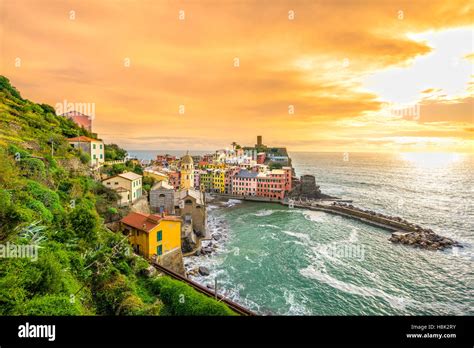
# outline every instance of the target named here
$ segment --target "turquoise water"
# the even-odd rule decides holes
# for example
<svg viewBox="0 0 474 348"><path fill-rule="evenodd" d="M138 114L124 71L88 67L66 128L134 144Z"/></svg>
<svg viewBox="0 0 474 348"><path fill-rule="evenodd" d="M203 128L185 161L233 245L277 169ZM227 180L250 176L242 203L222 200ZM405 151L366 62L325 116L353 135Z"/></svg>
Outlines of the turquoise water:
<svg viewBox="0 0 474 348"><path fill-rule="evenodd" d="M388 240L389 232L348 219L320 212L289 208L274 204L232 201L224 205L209 202L209 229L224 236L216 243L217 251L209 256L186 258L187 269L202 265L210 268L211 276L193 278L204 284L212 285L217 277L218 292L262 314L295 315L448 315L474 315L473 267L474 213L472 208L473 156L451 155L403 155L349 154L344 162L344 154L293 153L292 158L297 174L314 174L323 192L354 200L355 205L394 215L398 215L463 243L464 247L445 251L427 251L391 244Z"/></svg>

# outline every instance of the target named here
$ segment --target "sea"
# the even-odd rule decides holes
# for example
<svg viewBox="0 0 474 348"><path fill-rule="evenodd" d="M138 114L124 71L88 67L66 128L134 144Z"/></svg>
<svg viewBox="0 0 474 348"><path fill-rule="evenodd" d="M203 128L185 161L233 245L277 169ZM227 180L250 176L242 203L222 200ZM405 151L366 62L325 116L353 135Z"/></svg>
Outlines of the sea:
<svg viewBox="0 0 474 348"><path fill-rule="evenodd" d="M207 267L211 273L207 276L191 276L192 279L243 305L261 315L474 315L474 208L473 204L474 156L469 154L433 153L398 153L394 154L366 153L317 153L289 152L297 175L313 174L323 193L352 201L355 206L394 216L399 216L460 242L462 246L442 251L431 251L393 244L388 240L390 232L352 219L315 211L287 207L277 204L229 200L208 202L208 229L213 239L203 243L214 251L210 255L185 257L185 268L192 270L200 266ZM166 151L128 151L133 155L146 160ZM185 151L168 153L182 155Z"/></svg>

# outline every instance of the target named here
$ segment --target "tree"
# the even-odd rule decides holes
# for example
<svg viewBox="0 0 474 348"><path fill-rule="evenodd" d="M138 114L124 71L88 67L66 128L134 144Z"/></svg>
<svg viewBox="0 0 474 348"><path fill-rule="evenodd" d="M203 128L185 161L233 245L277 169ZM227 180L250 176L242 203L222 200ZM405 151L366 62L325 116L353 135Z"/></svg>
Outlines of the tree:
<svg viewBox="0 0 474 348"><path fill-rule="evenodd" d="M77 237L81 238L88 242L93 242L97 240L97 236L99 224L99 217L96 211L90 209L84 205L78 205L70 214L69 219L72 227Z"/></svg>
<svg viewBox="0 0 474 348"><path fill-rule="evenodd" d="M116 144L106 144L104 149L105 155L105 160L108 161L119 160L123 160L127 155L127 151L121 148Z"/></svg>

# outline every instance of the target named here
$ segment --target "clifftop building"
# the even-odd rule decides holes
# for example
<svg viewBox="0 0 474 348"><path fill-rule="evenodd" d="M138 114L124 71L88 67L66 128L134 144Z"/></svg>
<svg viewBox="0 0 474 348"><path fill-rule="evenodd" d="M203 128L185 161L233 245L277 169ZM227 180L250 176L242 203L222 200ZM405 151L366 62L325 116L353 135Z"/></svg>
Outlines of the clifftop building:
<svg viewBox="0 0 474 348"><path fill-rule="evenodd" d="M101 166L105 161L104 144L102 140L90 138L86 136L81 136L67 139L70 144L75 148L80 149L90 156L90 166L95 167Z"/></svg>
<svg viewBox="0 0 474 348"><path fill-rule="evenodd" d="M75 122L78 126L82 127L90 132L92 132L92 118L89 116L77 111L71 111L61 114L61 116L68 118Z"/></svg>

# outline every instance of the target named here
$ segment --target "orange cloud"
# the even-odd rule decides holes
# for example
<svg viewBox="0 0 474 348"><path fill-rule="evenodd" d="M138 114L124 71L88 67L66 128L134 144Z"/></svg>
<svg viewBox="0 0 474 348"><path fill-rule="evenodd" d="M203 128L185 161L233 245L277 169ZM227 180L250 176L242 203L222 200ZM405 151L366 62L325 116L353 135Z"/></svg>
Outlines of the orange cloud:
<svg viewBox="0 0 474 348"><path fill-rule="evenodd" d="M427 41L412 39L411 34L471 26L473 2L420 1L411 3L404 1L334 1L225 2L205 1L193 2L107 1L95 2L73 1L7 1L2 2L0 71L30 99L55 105L63 100L96 103L95 130L107 141L113 141L131 148L192 148L210 149L227 145L230 137L241 143L253 143L256 133L263 133L267 142L288 146L293 150L340 150L355 144L360 151L378 149L373 145L382 142L389 151L394 134L387 134L387 140L374 139L370 134L384 133L386 128L396 124L401 135L415 138L444 136L427 129L434 122L446 122L457 129L452 132L455 139L466 139L464 131L472 121L472 98L437 94L438 86L428 86L423 89L425 97L420 122L406 122L374 116L382 107L381 91L364 87L364 79L378 72L410 66L414 60L438 52ZM458 151L470 151L467 145L457 146ZM185 105L185 114L179 114L179 105ZM184 11L185 19L179 20L180 9ZM294 20L289 19L289 11L294 11ZM293 114L288 112L290 105L295 109ZM390 83L382 88L394 88ZM22 66L15 66L19 58Z"/></svg>

